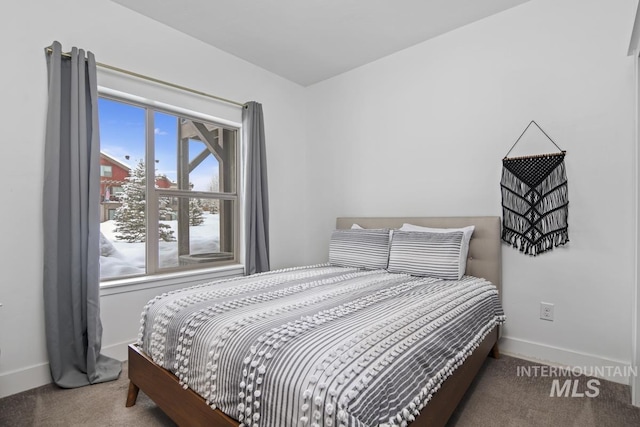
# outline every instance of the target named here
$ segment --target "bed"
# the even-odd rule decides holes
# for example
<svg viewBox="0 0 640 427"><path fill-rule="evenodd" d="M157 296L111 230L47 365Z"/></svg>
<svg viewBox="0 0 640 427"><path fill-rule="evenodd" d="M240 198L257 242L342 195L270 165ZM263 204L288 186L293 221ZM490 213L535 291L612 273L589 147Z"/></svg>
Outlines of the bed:
<svg viewBox="0 0 640 427"><path fill-rule="evenodd" d="M145 306L139 343L129 346L129 388L126 405L133 406L140 388L179 425L194 426L344 425L385 425L444 426L489 353L498 356L499 325L504 319L498 298L501 285L500 221L498 217L449 217L445 218L338 218L337 229L349 229L355 223L366 229L399 228L404 223L431 227L452 228L476 226L470 242L465 275L461 280L443 280L328 264L295 268L207 284L159 296ZM240 348L232 355L224 350L228 347ZM443 341L444 336L451 337L456 344ZM444 356L436 361L431 355L439 353Z"/></svg>

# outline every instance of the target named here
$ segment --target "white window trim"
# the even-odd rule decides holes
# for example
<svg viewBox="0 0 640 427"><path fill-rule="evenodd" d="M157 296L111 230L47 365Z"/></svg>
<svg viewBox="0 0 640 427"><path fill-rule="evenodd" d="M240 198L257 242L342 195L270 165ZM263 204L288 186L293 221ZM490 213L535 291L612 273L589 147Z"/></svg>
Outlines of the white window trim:
<svg viewBox="0 0 640 427"><path fill-rule="evenodd" d="M167 287L177 285L190 286L214 280L225 278L235 277L244 275L245 269L243 265L239 264L232 264L223 266L201 269L142 276L111 280L106 282L101 282L100 289L100 296L119 294L130 292L134 292L146 289Z"/></svg>
<svg viewBox="0 0 640 427"><path fill-rule="evenodd" d="M153 108L172 111L177 114L181 114L206 121L213 122L233 128L237 128L240 133L242 129L242 124L240 123L205 114L195 111L152 100L139 96L130 94L102 86L98 86L98 95L110 96L135 103L143 104Z"/></svg>
<svg viewBox="0 0 640 427"><path fill-rule="evenodd" d="M98 86L98 96L111 96L122 100L146 105L151 108L157 108L163 110L167 110L193 118L216 123L233 128L238 130L239 158L239 165L240 171L236 185L238 189L242 189L238 196L239 222L238 254L237 259L238 263L207 268L161 273L140 276L128 277L100 282L100 296L111 295L137 291L146 289L168 287L180 284L186 287L213 280L245 275L244 254L244 229L245 217L243 208L245 199L244 188L244 177L245 173L244 162L244 148L242 123L228 120L161 102L102 86Z"/></svg>

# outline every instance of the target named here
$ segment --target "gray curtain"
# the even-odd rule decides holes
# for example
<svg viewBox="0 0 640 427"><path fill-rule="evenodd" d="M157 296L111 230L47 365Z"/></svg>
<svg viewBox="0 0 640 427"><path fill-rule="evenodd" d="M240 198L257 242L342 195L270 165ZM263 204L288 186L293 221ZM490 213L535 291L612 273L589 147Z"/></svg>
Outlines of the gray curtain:
<svg viewBox="0 0 640 427"><path fill-rule="evenodd" d="M52 379L59 387L70 388L117 379L121 370L121 362L101 355L102 326L100 321L99 276L99 138L98 130L96 66L94 55L73 47L70 58L62 57L60 44L54 41L52 54L47 56L49 90L45 145L43 205L44 245L44 274L43 278L46 340Z"/></svg>
<svg viewBox="0 0 640 427"><path fill-rule="evenodd" d="M243 135L246 151L246 204L245 219L246 223L245 236L245 262L247 275L270 270L269 261L269 214L267 176L264 124L262 105L253 101L246 104L243 110L242 120L243 126Z"/></svg>

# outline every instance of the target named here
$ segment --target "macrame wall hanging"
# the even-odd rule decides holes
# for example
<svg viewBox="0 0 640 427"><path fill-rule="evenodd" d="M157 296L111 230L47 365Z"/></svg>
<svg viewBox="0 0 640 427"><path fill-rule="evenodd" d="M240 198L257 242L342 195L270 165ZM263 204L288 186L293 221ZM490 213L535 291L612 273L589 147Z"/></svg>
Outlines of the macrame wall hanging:
<svg viewBox="0 0 640 427"><path fill-rule="evenodd" d="M525 254L535 256L569 242L568 231L568 190L564 159L566 152L561 149L536 122L532 120L504 157L501 184L503 215L502 240ZM516 157L507 157L532 124L536 125L542 132L558 149L557 153Z"/></svg>

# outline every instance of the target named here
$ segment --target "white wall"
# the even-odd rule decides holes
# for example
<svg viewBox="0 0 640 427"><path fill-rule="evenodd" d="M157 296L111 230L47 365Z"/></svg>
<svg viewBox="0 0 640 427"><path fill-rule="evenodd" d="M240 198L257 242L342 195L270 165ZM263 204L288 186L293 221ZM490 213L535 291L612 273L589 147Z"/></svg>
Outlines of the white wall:
<svg viewBox="0 0 640 427"><path fill-rule="evenodd" d="M0 145L2 196L0 220L3 243L0 247L0 303L5 304L0 309L0 397L46 383L49 379L43 326L42 275L42 207L41 198L47 87L44 47L58 39L66 50L76 46L93 51L99 61L242 102L253 100L263 103L268 141L269 178L271 202L272 264L275 268L305 263L305 253L297 249L300 234L289 233L291 229L303 229L303 210L307 193L304 181L306 152L304 143L304 89L299 86L106 0L82 1L45 0L25 2L14 0L4 4L0 38L6 41L0 73L0 116L3 130ZM103 347L113 354L121 354L121 343L136 337L139 312L154 291L145 290L126 294L109 294L102 297ZM101 71L98 84L104 84L205 113L240 117L239 111L142 83L132 84Z"/></svg>
<svg viewBox="0 0 640 427"><path fill-rule="evenodd" d="M312 195L308 209L312 231L308 249L312 262L327 259L328 238L336 216L368 216L501 215L500 176L502 158L530 120L535 119L568 154L566 160L569 188L569 225L571 242L565 247L535 258L525 256L506 246L503 251L504 305L508 319L504 331L503 350L565 364L629 365L631 361L631 309L634 281L634 178L636 166L633 135L634 105L633 59L626 56L637 1L534 0L413 47L309 88L307 135ZM535 130L521 145L522 151L531 153L550 152L555 147L548 141L544 147ZM555 303L555 322L539 321L539 302Z"/></svg>

